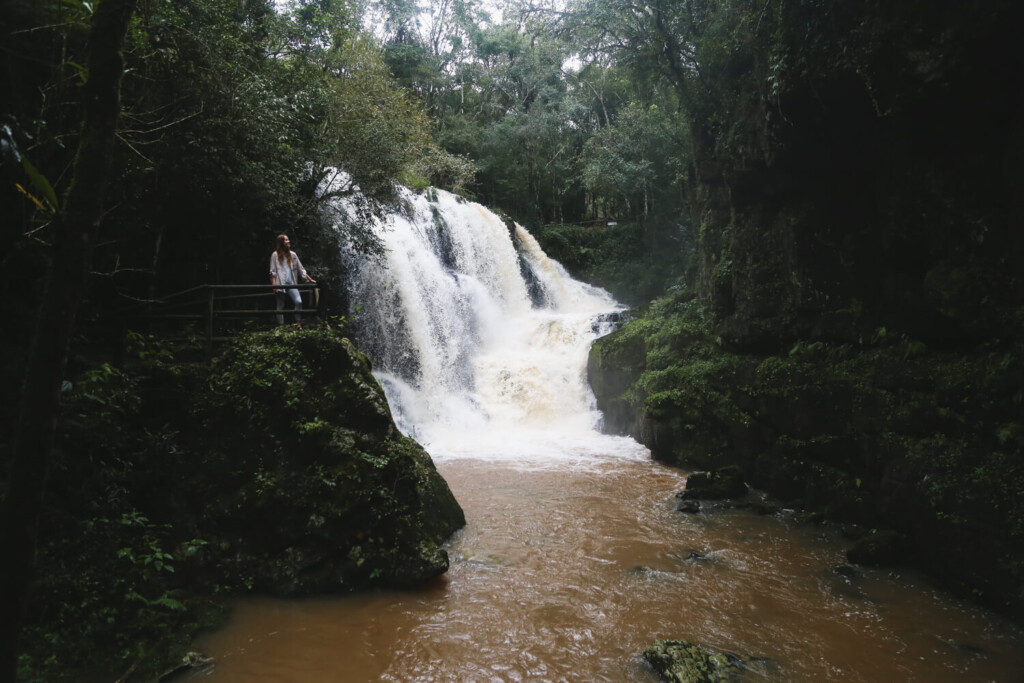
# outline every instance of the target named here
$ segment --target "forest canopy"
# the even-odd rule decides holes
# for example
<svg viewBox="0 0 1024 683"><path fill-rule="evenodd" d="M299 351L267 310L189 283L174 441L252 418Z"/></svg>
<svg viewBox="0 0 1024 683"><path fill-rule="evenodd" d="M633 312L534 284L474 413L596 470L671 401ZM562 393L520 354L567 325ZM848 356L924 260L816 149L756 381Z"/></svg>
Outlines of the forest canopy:
<svg viewBox="0 0 1024 683"><path fill-rule="evenodd" d="M350 246L371 258L381 249L368 227L374 215L395 207L397 183L421 192L437 186L490 206L535 232L547 251L573 271L635 305L669 292L639 323L608 343L608 358L629 357L650 395L634 387L621 421L662 417L680 433L709 424L707 403L692 407L678 377L701 387L722 383L720 451L760 458L781 442L766 400L789 385L772 379L757 396L741 369L767 358L771 376L814 388L787 365L808 358L845 370L835 385L877 394L870 377L901 377L883 368L921 365L890 392L898 404L916 377L952 377L956 392L912 404L921 413L881 434L843 436L850 449L857 505L872 507L871 488L910 452L918 503L965 538L985 538L971 520L1014 527L991 554L993 603L1020 609L1020 567L1021 517L986 509L993 481L1008 501L1018 492L1024 429L1020 421L1024 279L1020 277L1024 135L1018 38L1024 7L1018 0L512 0L486 3L460 0L6 0L0 4L0 234L5 242L2 312L9 322L0 385L6 395L26 397L34 387L32 354L41 347L54 359L45 384L54 410L26 418L53 429L57 407L64 393L99 382L128 405L135 399L107 358L113 347L162 360L158 345L126 329L125 310L202 284L267 283L266 259L277 233L289 232L324 291L341 292L340 249ZM324 217L323 181L341 174L350 181L331 187L357 203L356 219L337 229ZM46 286L60 280L73 299L62 335L33 334L33 320L61 319ZM0 477L16 458L16 415L4 414L0 438ZM691 373L692 356L716 357L720 374ZM119 403L100 402L98 423L110 427ZM122 21L124 30L100 30L104 15ZM853 413L857 426L878 424L875 415ZM976 489L961 488L962 471L973 472ZM62 270L71 251L82 276ZM779 400L779 416L789 419L789 402ZM941 450L942 478L931 470ZM16 487L2 479L4 501Z"/></svg>
<svg viewBox="0 0 1024 683"><path fill-rule="evenodd" d="M371 204L389 199L393 181L418 189L432 185L456 191L508 213L524 224L677 217L681 210L688 155L685 117L676 87L647 64L621 59L642 48L615 45L580 16L627 11L625 6L558 8L506 4L500 13L458 0L421 7L411 2L356 3L339 0L166 2L140 1L124 44L123 110L113 160L115 172L94 267L97 291L116 302L204 282L249 281L257 266L239 270L238 248L255 264L272 234L286 227L325 250L334 237L320 234L316 187L329 168L343 167ZM14 248L19 275L39 283L49 224L67 188L80 119L81 87L89 77L84 61L93 2L6 2L3 41L5 90L10 93L2 124L4 237ZM369 249L373 243L356 225L350 237ZM26 301L16 312L27 315L33 305Z"/></svg>

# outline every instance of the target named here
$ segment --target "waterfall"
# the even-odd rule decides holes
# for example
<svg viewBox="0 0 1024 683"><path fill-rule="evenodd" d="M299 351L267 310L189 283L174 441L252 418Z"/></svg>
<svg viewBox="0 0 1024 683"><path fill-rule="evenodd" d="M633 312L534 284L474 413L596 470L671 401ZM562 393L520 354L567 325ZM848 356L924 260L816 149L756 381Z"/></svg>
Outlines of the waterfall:
<svg viewBox="0 0 1024 683"><path fill-rule="evenodd" d="M646 449L629 439L601 435L600 415L586 380L587 354L594 339L611 330L611 322L623 308L606 291L572 279L560 264L548 257L528 230L516 224L512 232L502 219L484 207L438 189L422 195L402 189L400 203L403 209L376 219L373 229L386 248L379 260L347 252L348 293L360 348L370 356L401 432L419 440L435 458L471 457L559 463L612 456L646 457ZM332 213L340 225L354 218L354 211L344 200L333 200Z"/></svg>

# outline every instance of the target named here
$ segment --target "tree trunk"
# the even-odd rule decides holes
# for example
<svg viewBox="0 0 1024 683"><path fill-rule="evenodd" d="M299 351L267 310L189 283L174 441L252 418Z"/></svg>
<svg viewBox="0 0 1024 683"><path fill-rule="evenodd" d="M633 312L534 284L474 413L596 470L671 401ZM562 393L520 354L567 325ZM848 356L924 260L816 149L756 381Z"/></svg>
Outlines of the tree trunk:
<svg viewBox="0 0 1024 683"><path fill-rule="evenodd" d="M84 89L85 102L81 134L72 177L63 208L55 220L50 272L37 319L20 397L19 418L13 440L12 466L7 494L0 507L0 543L5 559L0 565L0 683L14 683L17 667L18 637L32 577L41 504L55 433L60 391L74 321L87 280L94 243L102 213L102 197L110 167L110 159L120 107L120 83L123 72L122 44L137 0L101 0L94 14L90 31L89 77Z"/></svg>

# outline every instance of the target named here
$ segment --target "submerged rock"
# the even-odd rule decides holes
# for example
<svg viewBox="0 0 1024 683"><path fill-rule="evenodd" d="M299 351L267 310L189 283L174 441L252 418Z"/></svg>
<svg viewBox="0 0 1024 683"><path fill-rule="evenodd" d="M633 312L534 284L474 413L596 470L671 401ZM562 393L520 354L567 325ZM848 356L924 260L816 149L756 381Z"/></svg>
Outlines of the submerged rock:
<svg viewBox="0 0 1024 683"><path fill-rule="evenodd" d="M823 582L830 592L838 596L860 600L866 600L867 596L861 588L863 577L861 569L849 564L842 564L831 568L823 578Z"/></svg>
<svg viewBox="0 0 1024 683"><path fill-rule="evenodd" d="M661 640L648 647L642 654L661 679L669 683L710 683L733 680L741 671L746 658L735 655L711 653L692 643L682 640Z"/></svg>
<svg viewBox="0 0 1024 683"><path fill-rule="evenodd" d="M857 579L862 578L862 574L860 570L849 564L842 564L834 567L831 570L834 575L849 579Z"/></svg>

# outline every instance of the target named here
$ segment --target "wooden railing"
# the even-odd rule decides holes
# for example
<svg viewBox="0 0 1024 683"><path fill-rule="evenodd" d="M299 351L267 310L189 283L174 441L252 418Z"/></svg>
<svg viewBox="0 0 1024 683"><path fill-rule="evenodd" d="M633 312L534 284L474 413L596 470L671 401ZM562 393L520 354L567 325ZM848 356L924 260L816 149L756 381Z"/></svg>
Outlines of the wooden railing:
<svg viewBox="0 0 1024 683"><path fill-rule="evenodd" d="M297 312L304 315L320 315L320 300L318 284L310 283L294 285L220 285L204 284L162 297L145 305L145 311L141 305L128 312L130 317L144 318L152 323L169 322L172 330L187 331L190 322L200 325L207 357L211 356L214 342L231 340L235 335L217 335L228 328L223 323L227 321L266 319L282 313L288 322L292 322L295 311L289 299L287 308L281 311L276 310L274 289L297 289L303 297L303 305ZM193 340L196 336L175 338L166 334L160 336L174 341ZM193 327L193 333L200 331Z"/></svg>

